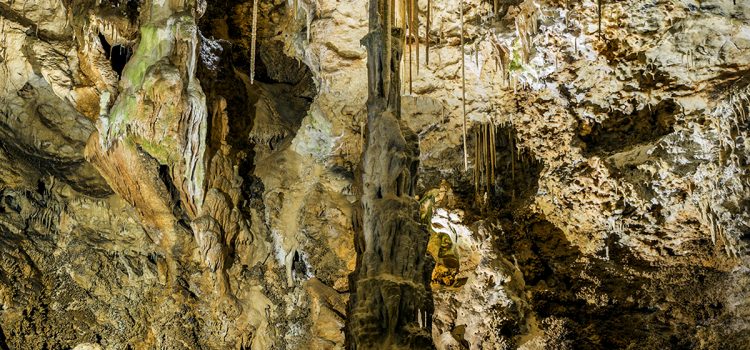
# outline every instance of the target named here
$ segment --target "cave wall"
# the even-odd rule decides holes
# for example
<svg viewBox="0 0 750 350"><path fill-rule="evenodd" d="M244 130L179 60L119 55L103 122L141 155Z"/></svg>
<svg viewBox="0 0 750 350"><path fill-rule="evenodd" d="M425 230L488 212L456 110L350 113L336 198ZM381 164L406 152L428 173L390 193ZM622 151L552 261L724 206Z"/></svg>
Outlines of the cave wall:
<svg viewBox="0 0 750 350"><path fill-rule="evenodd" d="M368 119L368 52L361 42L368 32L368 1L257 1L256 56L251 67L254 1L0 0L0 344L0 348L318 348L343 348L351 336L350 279L369 246L358 248L362 179L358 169L366 160L375 122ZM416 45L403 52L398 132L406 136L419 176L407 194L400 193L409 232L423 232L414 261L435 260L429 288L434 312L429 321L417 319L438 349L523 348L742 348L748 341L748 122L750 87L750 5L744 1L716 0L625 1L463 1L419 1L419 69L408 64L417 60ZM494 129L497 169L490 190L475 191L477 132L490 123ZM468 170L464 170L463 120L467 125ZM430 7L429 65L425 48L428 3ZM383 126L383 138L398 133ZM423 265L405 265L412 275ZM391 236L404 238L399 225Z"/></svg>

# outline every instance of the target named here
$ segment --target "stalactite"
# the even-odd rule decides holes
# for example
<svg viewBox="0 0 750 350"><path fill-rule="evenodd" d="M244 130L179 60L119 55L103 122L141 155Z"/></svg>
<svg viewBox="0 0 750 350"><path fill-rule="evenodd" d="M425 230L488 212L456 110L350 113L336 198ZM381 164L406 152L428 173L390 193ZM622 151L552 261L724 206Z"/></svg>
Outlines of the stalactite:
<svg viewBox="0 0 750 350"><path fill-rule="evenodd" d="M257 34L257 26L258 4L258 0L253 1L252 26L251 51L250 63L251 67L250 76L250 81L252 85L254 81L255 69L256 48Z"/></svg>
<svg viewBox="0 0 750 350"><path fill-rule="evenodd" d="M475 41L474 50L475 61L479 72L478 74L481 75L481 67L480 60L479 56L480 46L478 41Z"/></svg>
<svg viewBox="0 0 750 350"><path fill-rule="evenodd" d="M496 154L495 147L496 143L495 136L495 124L491 121L487 123L481 124L473 134L475 142L474 153L474 186L477 199L491 195L494 187L495 179Z"/></svg>
<svg viewBox="0 0 750 350"><path fill-rule="evenodd" d="M406 39L407 19L407 0L399 0L400 25L402 29L402 44L401 53L406 52L405 48L406 42L405 37Z"/></svg>
<svg viewBox="0 0 750 350"><path fill-rule="evenodd" d="M430 38L431 15L431 1L433 0L427 0L426 26L425 49L425 64L429 66L429 58Z"/></svg>
<svg viewBox="0 0 750 350"><path fill-rule="evenodd" d="M601 26L602 22L602 4L603 0L597 0L598 10L598 32L600 39L602 36L602 30Z"/></svg>
<svg viewBox="0 0 750 350"><path fill-rule="evenodd" d="M308 8L305 12L306 18L306 38L308 43L310 42L311 36L311 30L312 16L310 12L312 11L312 10Z"/></svg>
<svg viewBox="0 0 750 350"><path fill-rule="evenodd" d="M491 166L492 172L492 179L496 178L495 177L496 159L496 144L495 125L493 121L490 121L491 126L492 125L490 129L491 133L490 138L491 145L490 146L491 154L491 158L490 158L492 162Z"/></svg>
<svg viewBox="0 0 750 350"><path fill-rule="evenodd" d="M466 101L465 74L465 62L464 39L464 29L463 6L463 0L461 0L459 5L460 9L460 39L461 53L462 63L461 67L462 81L462 104L463 126L463 139L464 161L464 170L468 171L467 139L466 130Z"/></svg>
<svg viewBox="0 0 750 350"><path fill-rule="evenodd" d="M510 146L509 146L511 154L511 170L512 180L515 181L515 160L514 149L515 147L510 129L508 131L508 138Z"/></svg>
<svg viewBox="0 0 750 350"><path fill-rule="evenodd" d="M415 63L416 71L416 75L419 76L419 71L420 57L419 52L420 48L419 25L419 7L418 0L413 0L413 17L412 15L413 20L414 38L416 46L415 49L415 57L416 65Z"/></svg>
<svg viewBox="0 0 750 350"><path fill-rule="evenodd" d="M394 0L385 0L385 5L386 5L384 17L385 25L385 51L384 68L385 72L391 72L391 68L392 46L392 13L394 4ZM383 88L387 95L390 90L391 78L391 74L384 74L383 79Z"/></svg>
<svg viewBox="0 0 750 350"><path fill-rule="evenodd" d="M495 179L492 176L492 148L491 150L492 141L490 138L490 128L492 127L489 122L484 128L484 136L485 140L484 144L487 149L484 159L485 168L484 171L487 178L487 183L486 185L487 189L487 193L490 193L493 184Z"/></svg>
<svg viewBox="0 0 750 350"><path fill-rule="evenodd" d="M408 27L409 33L407 37L408 53L409 75L409 94L411 95L413 91L413 87L412 64L412 46L410 40L412 36L413 26L413 12L414 14L413 5L413 0L407 0L408 6L407 10L408 22Z"/></svg>
<svg viewBox="0 0 750 350"><path fill-rule="evenodd" d="M400 8L400 15L401 23L400 21L401 33L401 53L407 53L406 46L407 39L406 41L407 24L407 0L399 0ZM405 81L406 67L406 56L402 54L402 58L401 62L403 69L400 71L402 75L401 81ZM398 91L403 91L402 89Z"/></svg>
<svg viewBox="0 0 750 350"><path fill-rule="evenodd" d="M479 125L478 129L474 130L473 134L475 142L474 153L474 171L475 191L478 199L480 198L482 187L483 173L483 169L484 163L482 160L483 143L481 130L483 125Z"/></svg>

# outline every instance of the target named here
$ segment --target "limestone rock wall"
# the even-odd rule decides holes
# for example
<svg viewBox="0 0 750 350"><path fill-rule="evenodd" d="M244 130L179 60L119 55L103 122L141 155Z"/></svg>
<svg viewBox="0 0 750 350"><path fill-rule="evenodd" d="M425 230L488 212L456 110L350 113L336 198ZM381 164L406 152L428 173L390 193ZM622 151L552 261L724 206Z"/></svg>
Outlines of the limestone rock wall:
<svg viewBox="0 0 750 350"><path fill-rule="evenodd" d="M342 349L351 317L349 276L356 270L361 178L357 174L368 141L368 53L360 41L368 32L368 1L259 0L254 15L254 1L116 0L0 0L0 348L87 348ZM437 349L692 348L741 348L748 343L748 134L750 83L750 5L746 1L706 0L563 1L559 0L467 1L419 0L419 45L407 46L401 72L400 127L410 145L418 144L419 175L404 206L427 236L413 261L430 258L436 262L431 278L434 313L430 320L413 320L427 326ZM478 192L474 174L490 147L495 154L493 185ZM477 133L492 129L493 144L482 143ZM252 34L257 32L255 66L251 68Z"/></svg>

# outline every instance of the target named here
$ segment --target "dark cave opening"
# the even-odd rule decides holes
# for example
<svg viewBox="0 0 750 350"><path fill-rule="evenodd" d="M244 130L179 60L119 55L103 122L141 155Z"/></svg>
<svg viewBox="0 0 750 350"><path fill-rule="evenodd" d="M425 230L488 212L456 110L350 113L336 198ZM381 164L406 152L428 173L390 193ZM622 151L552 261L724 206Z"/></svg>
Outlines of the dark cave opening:
<svg viewBox="0 0 750 350"><path fill-rule="evenodd" d="M99 33L98 36L105 53L105 57L109 60L112 68L118 75L121 78L124 67L132 55L133 51L131 47L122 45L110 45L106 39L103 34Z"/></svg>
<svg viewBox="0 0 750 350"><path fill-rule="evenodd" d="M39 193L41 195L45 195L47 190L47 189L46 185L43 180L41 180L41 179L37 181L37 193Z"/></svg>
<svg viewBox="0 0 750 350"><path fill-rule="evenodd" d="M228 15L239 2L229 1L225 3L211 3L199 22L202 38L201 46L211 46L207 41L211 41L221 49L212 46L211 51L216 57L215 61L209 63L201 60L197 68L197 74L205 93L211 119L208 132L211 140L209 147L209 158L219 151L221 143L220 121L215 119L222 114L216 102L223 98L226 102L224 110L227 120L228 132L225 142L231 146L233 154L243 154L238 160L239 173L243 178L243 191L249 198L250 206L258 208L264 206L261 197L264 185L253 173L255 169L255 147L258 142L250 137L256 123L274 125L269 129L286 130L262 144L273 152L284 146L284 142L294 137L316 93L315 85L308 67L284 53L283 46L277 43L258 42L258 54L256 58L255 83L251 85L246 81L250 68L249 52L242 47L242 31ZM228 25L229 31L226 37L216 27L217 22ZM261 113L272 118L258 118Z"/></svg>
<svg viewBox="0 0 750 350"><path fill-rule="evenodd" d="M685 335L694 320L706 325L715 322L726 306L721 303L720 290L715 281L728 278L727 272L680 266L657 266L636 256L612 237L606 243L609 248L609 258L582 260L583 254L560 229L540 215L533 214L501 219L502 232L495 244L496 251L505 256L512 256L526 283L526 290L533 303L533 310L540 319L552 318L561 321L568 330L563 339L577 349L628 348L635 337L639 344L649 344L648 348L672 348L687 349L696 347L696 336ZM653 278L666 269L673 280L666 282ZM667 296L674 299L669 308L663 308ZM607 297L606 302L591 302L603 296ZM673 323L685 328L673 328ZM594 280L586 276L598 276Z"/></svg>
<svg viewBox="0 0 750 350"><path fill-rule="evenodd" d="M135 23L139 15L140 11L140 7L142 0L128 0L126 4L126 12L128 17L131 22L131 23Z"/></svg>
<svg viewBox="0 0 750 350"><path fill-rule="evenodd" d="M1 326L0 328L0 350L9 350L9 348L7 344L7 340L3 330Z"/></svg>
<svg viewBox="0 0 750 350"><path fill-rule="evenodd" d="M539 178L544 164L535 158L529 149L518 149L518 135L514 127L505 125L495 127L495 168L494 185L488 199L491 207L509 209L515 205L524 203L526 199L533 197L537 191Z"/></svg>
<svg viewBox="0 0 750 350"><path fill-rule="evenodd" d="M507 125L495 126L494 133L495 159L493 183L487 192L485 173L480 174L481 183L477 184L475 174L478 170L478 163L488 161L480 156L477 160L476 148L482 148L486 150L488 146L486 142L475 137L479 131L487 125L477 125L468 130L469 139L468 150L470 166L469 172L460 171L448 178L442 169L429 167L419 167L419 188L420 196L431 189L440 187L441 181L445 179L450 183L453 192L463 202L477 210L475 214L493 212L502 217L508 217L512 211L523 206L536 195L541 174L545 164L536 158L531 150L517 147L519 143L518 134L514 127ZM454 157L463 153L460 145L442 157ZM462 168L463 164L454 163Z"/></svg>
<svg viewBox="0 0 750 350"><path fill-rule="evenodd" d="M123 15L125 15L131 23L136 23L137 20L140 13L140 6L143 0L108 0L108 7L115 8L119 9ZM104 6L104 3L100 4Z"/></svg>

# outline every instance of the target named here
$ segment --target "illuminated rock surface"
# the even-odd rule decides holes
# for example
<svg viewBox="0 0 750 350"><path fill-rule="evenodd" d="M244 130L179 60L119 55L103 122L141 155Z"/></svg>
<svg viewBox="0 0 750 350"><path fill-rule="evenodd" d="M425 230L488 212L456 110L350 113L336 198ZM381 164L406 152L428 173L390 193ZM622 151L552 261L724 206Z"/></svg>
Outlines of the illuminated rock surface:
<svg viewBox="0 0 750 350"><path fill-rule="evenodd" d="M0 0L0 349L337 349L341 348L536 349L743 349L750 343L750 134L750 2L738 0L578 1L546 0L420 0L410 12L408 1L371 0L396 15L390 26L370 10L370 0L337 1L327 0ZM415 13L404 32L403 16Z"/></svg>

